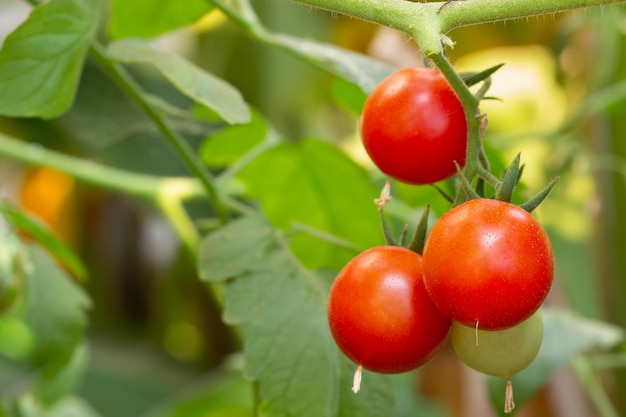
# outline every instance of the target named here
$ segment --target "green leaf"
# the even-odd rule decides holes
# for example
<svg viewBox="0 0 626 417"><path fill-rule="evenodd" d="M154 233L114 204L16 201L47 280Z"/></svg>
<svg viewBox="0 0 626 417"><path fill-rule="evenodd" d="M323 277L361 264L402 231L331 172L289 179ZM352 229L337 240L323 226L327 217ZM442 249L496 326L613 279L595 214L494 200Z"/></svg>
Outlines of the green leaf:
<svg viewBox="0 0 626 417"><path fill-rule="evenodd" d="M225 127L222 131L208 137L202 144L199 151L200 156L203 162L208 166L212 168L224 168L230 166L242 156L256 145L263 141L267 133L266 123L258 112L252 111L250 122L246 124L234 125Z"/></svg>
<svg viewBox="0 0 626 417"><path fill-rule="evenodd" d="M112 37L116 38L131 37L140 37L149 38L192 23L212 9L210 2L206 0L186 0L182 2L178 0L114 0L112 6L112 17L110 22L109 31Z"/></svg>
<svg viewBox="0 0 626 417"><path fill-rule="evenodd" d="M126 63L146 63L154 66L181 92L197 102L210 108L222 117L227 123L245 123L250 121L250 111L239 91L225 81L195 66L180 56L155 49L147 42L139 39L124 39L111 43L107 50L109 58Z"/></svg>
<svg viewBox="0 0 626 417"><path fill-rule="evenodd" d="M76 347L80 341L87 322L86 309L90 307L91 302L84 290L75 283L67 275L44 250L36 246L29 246L28 253L30 264L26 271L25 281L25 294L23 303L20 308L11 312L18 318L22 319L34 335L35 343L35 356L40 363L44 365L44 377L53 378L69 362Z"/></svg>
<svg viewBox="0 0 626 417"><path fill-rule="evenodd" d="M60 262L69 269L72 274L79 280L84 280L87 276L86 268L78 256L61 240L48 229L43 223L12 205L3 200L0 204L0 211L13 226L16 229L24 232L57 257Z"/></svg>
<svg viewBox="0 0 626 417"><path fill-rule="evenodd" d="M327 44L281 34L275 34L267 37L272 45L279 47L296 56L360 87L365 93L369 93L386 77L396 70L396 69L364 55L335 46L331 44Z"/></svg>
<svg viewBox="0 0 626 417"><path fill-rule="evenodd" d="M223 0L214 0L213 2L218 8L228 10L228 14L237 17L232 21L239 25L252 36L261 42L278 48L316 67L356 85L364 91L368 93L384 78L397 69L359 53L338 47L332 44L318 42L278 33L273 33L262 26L248 0L227 1Z"/></svg>
<svg viewBox="0 0 626 417"><path fill-rule="evenodd" d="M543 312L544 328L544 338L539 352L536 358L530 366L512 378L516 408L519 409L538 389L542 387L551 375L560 367L576 356L590 350L610 350L624 340L624 330L613 325L599 321L588 319L567 310L544 308ZM487 381L491 400L496 410L503 416L504 398L506 381L500 378L488 377Z"/></svg>
<svg viewBox="0 0 626 417"><path fill-rule="evenodd" d="M364 105L367 98L367 95L359 87L340 78L335 80L331 86L331 92L333 100L341 107L346 110L357 116L361 114Z"/></svg>
<svg viewBox="0 0 626 417"><path fill-rule="evenodd" d="M7 116L53 118L63 113L71 106L80 76L88 46L94 36L98 21L98 9L93 0L55 0L34 8L28 19L7 37L0 53L0 113Z"/></svg>
<svg viewBox="0 0 626 417"><path fill-rule="evenodd" d="M299 143L283 143L263 153L242 170L238 177L246 185L249 196L260 201L267 216L278 228L289 229L295 221L354 243L360 250L383 243L378 213L373 201L380 193L370 180L366 172L333 145L318 140L306 140ZM293 237L292 247L298 256L308 266L315 269L325 267L339 269L355 254L354 250L341 248L333 244L326 244L310 235L299 234Z"/></svg>
<svg viewBox="0 0 626 417"><path fill-rule="evenodd" d="M358 411L360 417L389 416L393 413L393 402L390 383L385 377L366 374L363 382L361 395L355 396L350 390L355 365L349 365L334 343L327 324L326 309L328 282L315 272L305 269L290 252L267 221L258 217L239 219L205 238L201 244L199 269L201 277L222 280L237 270L237 278L230 281L224 296L224 320L232 325L246 324L245 347L245 371L249 377L259 381L260 415L276 417L298 416L324 417L347 416ZM229 256L237 259L236 266L226 265L226 273L220 272Z"/></svg>

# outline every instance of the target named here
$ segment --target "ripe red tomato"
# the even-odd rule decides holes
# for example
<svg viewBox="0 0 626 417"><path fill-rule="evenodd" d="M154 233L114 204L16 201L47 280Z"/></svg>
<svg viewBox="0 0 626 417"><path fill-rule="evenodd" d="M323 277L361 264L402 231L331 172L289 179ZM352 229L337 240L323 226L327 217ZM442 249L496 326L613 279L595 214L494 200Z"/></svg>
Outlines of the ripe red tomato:
<svg viewBox="0 0 626 417"><path fill-rule="evenodd" d="M550 290L553 278L554 264L553 251L547 234L536 220L526 211L510 203L487 199L474 199L455 207L442 216L434 225L427 239L423 253L425 286L432 300L445 316L468 326L488 330L497 330L511 327L527 319L538 309Z"/></svg>
<svg viewBox="0 0 626 417"><path fill-rule="evenodd" d="M353 361L366 369L381 373L400 373L414 369L430 360L444 344L450 328L450 321L441 314L429 299L424 286L421 256L411 250L394 246L382 246L369 249L356 256L344 267L335 280L331 289L328 304L328 319L332 334L339 348Z"/></svg>
<svg viewBox="0 0 626 417"><path fill-rule="evenodd" d="M467 141L467 126L464 110L461 103L443 75L437 70L418 67L400 69L386 78L372 91L366 102L361 116L360 131L364 146L371 159L382 172L402 182L413 184L427 184L442 180L456 173L455 160L462 168L465 164Z"/></svg>

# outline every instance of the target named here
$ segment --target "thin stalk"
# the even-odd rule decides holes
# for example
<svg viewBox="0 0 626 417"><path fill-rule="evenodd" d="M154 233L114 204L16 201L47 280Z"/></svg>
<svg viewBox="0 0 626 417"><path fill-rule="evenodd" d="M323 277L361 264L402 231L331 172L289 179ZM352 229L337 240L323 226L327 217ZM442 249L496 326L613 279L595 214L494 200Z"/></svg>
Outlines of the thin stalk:
<svg viewBox="0 0 626 417"><path fill-rule="evenodd" d="M571 361L571 367L579 380L585 388L585 389L598 411L601 417L619 417L619 414L608 397L603 388L599 379L594 372L590 365L589 360L583 357L579 357Z"/></svg>
<svg viewBox="0 0 626 417"><path fill-rule="evenodd" d="M495 187L500 181L485 167L483 162L484 156L481 134L481 127L482 117L478 109L479 102L469 89L461 77L455 70L444 54L437 54L429 57L446 78L461 102L465 111L468 134L468 139L466 159L466 164L461 174L471 183L476 176L478 176L490 184ZM457 203L460 194L457 192Z"/></svg>
<svg viewBox="0 0 626 417"><path fill-rule="evenodd" d="M228 220L228 212L220 197L214 184L214 178L204 167L194 151L185 139L169 126L165 118L151 104L143 90L124 68L108 59L101 45L93 41L90 50L91 56L109 76L140 108L153 122L175 150L187 167L201 182L213 207L218 218L225 224Z"/></svg>

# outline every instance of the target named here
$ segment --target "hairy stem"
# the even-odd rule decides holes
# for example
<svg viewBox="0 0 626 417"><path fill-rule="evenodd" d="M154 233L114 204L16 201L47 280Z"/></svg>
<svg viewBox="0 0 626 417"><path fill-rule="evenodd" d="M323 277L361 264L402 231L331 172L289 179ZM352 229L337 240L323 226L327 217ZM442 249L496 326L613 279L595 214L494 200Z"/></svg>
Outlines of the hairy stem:
<svg viewBox="0 0 626 417"><path fill-rule="evenodd" d="M93 42L90 51L92 57L109 76L140 108L153 122L168 141L188 168L200 181L204 187L215 212L224 224L228 219L228 213L216 189L213 176L206 170L187 141L168 125L166 120L151 104L141 88L122 66L115 63L108 59L99 43Z"/></svg>

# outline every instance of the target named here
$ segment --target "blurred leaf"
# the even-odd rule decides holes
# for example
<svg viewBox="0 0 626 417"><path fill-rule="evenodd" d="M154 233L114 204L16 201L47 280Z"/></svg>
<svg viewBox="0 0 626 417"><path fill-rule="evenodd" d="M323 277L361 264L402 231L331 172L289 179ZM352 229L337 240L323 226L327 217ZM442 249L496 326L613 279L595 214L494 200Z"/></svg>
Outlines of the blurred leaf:
<svg viewBox="0 0 626 417"><path fill-rule="evenodd" d="M78 279L83 280L87 277L87 272L85 266L75 252L71 249L42 223L38 220L5 201L0 201L0 211L15 229L25 233L57 257L60 262L69 269L72 274Z"/></svg>
<svg viewBox="0 0 626 417"><path fill-rule="evenodd" d="M234 17L233 22L239 25L253 37L262 42L284 50L298 58L360 87L364 92L368 93L384 78L396 69L381 62L358 53L329 44L309 40L282 34L272 33L262 26L248 0L227 1L223 0L213 0L214 4L221 9L226 10L228 15Z"/></svg>
<svg viewBox="0 0 626 417"><path fill-rule="evenodd" d="M199 151L202 161L208 166L212 168L224 168L230 166L242 156L256 145L263 141L267 132L265 122L258 112L252 110L250 123L228 126L219 132L208 137L202 144Z"/></svg>
<svg viewBox="0 0 626 417"><path fill-rule="evenodd" d="M243 99L239 91L225 81L195 66L180 56L155 49L147 42L139 39L121 39L110 44L107 51L110 58L126 63L147 63L153 65L174 85L183 93L194 100L214 110L226 121L230 123L247 123L250 119L250 112L248 106Z"/></svg>
<svg viewBox="0 0 626 417"><path fill-rule="evenodd" d="M244 378L241 372L225 372L220 369L220 373L200 382L201 388L187 394L182 398L178 398L172 406L166 407L166 411L154 413L154 417L253 417L253 388L252 383Z"/></svg>
<svg viewBox="0 0 626 417"><path fill-rule="evenodd" d="M40 402L47 407L51 406L64 398L74 392L85 372L88 359L88 354L86 344L79 344L73 351L72 357L68 363L58 374L51 378L44 375L40 379L36 388L36 395Z"/></svg>
<svg viewBox="0 0 626 417"><path fill-rule="evenodd" d="M6 38L0 54L0 113L8 116L53 118L63 113L71 106L79 79L88 46L98 26L98 9L93 0L56 0L35 7L28 19Z"/></svg>
<svg viewBox="0 0 626 417"><path fill-rule="evenodd" d="M45 408L40 404L31 396L26 396L18 399L8 406L3 407L5 410L10 407L11 411L7 411L9 416L29 417L99 417L99 414L94 411L85 401L77 397L67 397L50 408Z"/></svg>
<svg viewBox="0 0 626 417"><path fill-rule="evenodd" d="M373 201L379 194L365 171L333 145L318 140L306 140L299 143L283 143L263 153L242 170L238 177L246 186L249 196L260 201L266 214L275 225L284 229L290 228L295 221L346 240L363 249L383 243L378 214ZM338 269L355 253L354 249L342 248L334 244L328 244L307 234L298 234L292 238L292 247L300 259L308 266L315 269L324 267Z"/></svg>
<svg viewBox="0 0 626 417"><path fill-rule="evenodd" d="M140 37L149 38L192 23L212 9L210 2L206 0L187 0L183 2L176 0L114 0L112 6L112 15L109 27L109 31L112 37L116 38L131 37Z"/></svg>
<svg viewBox="0 0 626 417"><path fill-rule="evenodd" d="M544 338L539 353L530 366L512 378L516 408L521 408L537 390L541 388L552 374L559 368L577 355L590 350L608 350L613 348L623 340L625 335L624 330L608 323L588 319L567 310L544 308L543 312L544 328ZM500 415L504 416L504 397L506 381L500 378L488 377L487 382L492 403Z"/></svg>
<svg viewBox="0 0 626 417"><path fill-rule="evenodd" d="M363 383L362 393L356 397L350 391L354 365L349 366L335 345L329 330L326 317L327 283L318 274L304 268L293 256L268 222L259 217L239 219L205 238L200 249L199 269L201 277L224 280L228 274L220 272L225 260L231 257L238 259L237 268L227 267L228 272L238 271L237 276L228 286L224 298L224 320L231 325L246 324L245 349L245 370L248 376L259 381L260 414L266 416L330 417L351 415L357 411L361 417L376 416L381 417L393 414L393 401L388 377L367 374Z"/></svg>
<svg viewBox="0 0 626 417"><path fill-rule="evenodd" d="M357 86L342 79L335 79L331 87L331 92L333 100L341 107L346 110L357 116L360 116L367 97L367 95Z"/></svg>
<svg viewBox="0 0 626 417"><path fill-rule="evenodd" d="M68 364L76 347L80 341L87 322L86 310L91 304L90 300L82 288L77 285L56 263L44 250L36 246L29 246L28 253L30 264L26 270L25 295L24 302L12 314L23 320L33 333L35 340L35 356L44 366L44 377L53 378Z"/></svg>

